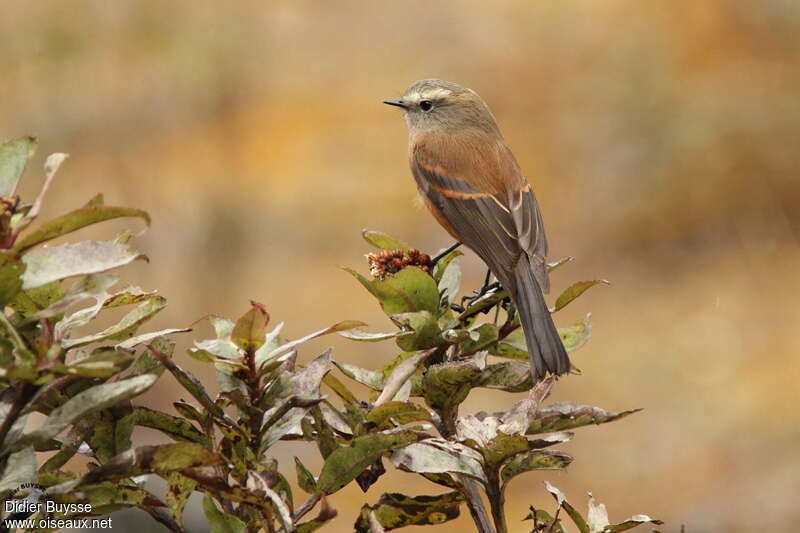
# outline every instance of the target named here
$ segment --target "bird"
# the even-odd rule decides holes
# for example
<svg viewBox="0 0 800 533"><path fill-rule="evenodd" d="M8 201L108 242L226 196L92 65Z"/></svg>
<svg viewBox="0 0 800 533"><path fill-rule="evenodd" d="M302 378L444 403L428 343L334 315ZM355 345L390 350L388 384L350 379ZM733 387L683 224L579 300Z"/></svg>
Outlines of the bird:
<svg viewBox="0 0 800 533"><path fill-rule="evenodd" d="M534 382L542 381L548 373L557 376L570 372L570 361L550 314L542 293L548 293L550 285L546 262L548 247L541 211L531 186L503 137L494 116L485 102L475 91L455 83L438 79L421 79L409 86L402 97L384 100L385 104L403 109L409 133L408 158L420 197L439 223L452 237L472 250L484 261L493 275L507 292L518 313L525 338Z"/></svg>

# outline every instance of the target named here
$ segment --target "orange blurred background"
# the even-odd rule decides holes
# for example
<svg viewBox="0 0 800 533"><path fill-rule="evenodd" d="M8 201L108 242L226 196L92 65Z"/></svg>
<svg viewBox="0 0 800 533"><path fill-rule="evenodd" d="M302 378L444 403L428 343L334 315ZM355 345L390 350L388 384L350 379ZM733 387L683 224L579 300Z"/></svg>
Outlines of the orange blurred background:
<svg viewBox="0 0 800 533"><path fill-rule="evenodd" d="M0 138L39 135L39 151L28 171L23 192L30 199L41 185L44 156L57 150L71 153L49 193L43 216L62 214L103 191L108 204L142 207L151 213L154 227L136 242L152 261L128 267L122 275L133 284L160 291L171 303L146 329L186 326L209 312L235 318L247 310L249 298L263 302L292 339L343 319L362 319L376 331L390 326L371 296L338 267L345 264L366 272L361 228L381 229L431 253L450 244L449 236L413 202L415 191L406 160L406 128L398 110L380 104L421 77L441 77L476 89L490 105L542 205L553 259L572 254L577 259L553 274L553 297L574 280L604 277L613 285L594 289L554 317L563 326L593 312L594 338L572 358L584 374L559 380L552 397L617 410L643 406L643 412L613 424L583 429L563 449L577 458L566 472L531 473L511 483L507 511L513 531L528 531L527 506L555 507L541 482L547 478L585 512L587 490L607 505L613 522L641 512L667 521L660 531L714 532L794 531L800 518L799 398L800 252L800 4L787 1L526 1L438 3L194 1L97 2L17 2L0 16ZM365 495L352 487L330 498L340 515L325 531L349 531L363 502L374 503L382 492L437 493L438 487L411 474L389 472ZM377 369L398 352L393 343L363 344L327 337L300 350L304 362L332 343L335 358ZM321 464L315 448L283 444L275 448L287 477L294 479L292 454L317 471ZM203 324L180 339L175 359L210 382L214 376L184 354L187 347L212 332ZM469 397L465 409L501 409L519 398L485 391ZM180 393L166 375L144 399L167 409ZM158 528L144 513L128 512L114 522L117 532ZM480 285L485 269L469 252L461 261L467 289ZM192 532L207 530L195 500L187 524ZM474 528L465 508L460 519L439 529ZM84 235L113 235L106 225ZM141 441L161 437L143 431Z"/></svg>

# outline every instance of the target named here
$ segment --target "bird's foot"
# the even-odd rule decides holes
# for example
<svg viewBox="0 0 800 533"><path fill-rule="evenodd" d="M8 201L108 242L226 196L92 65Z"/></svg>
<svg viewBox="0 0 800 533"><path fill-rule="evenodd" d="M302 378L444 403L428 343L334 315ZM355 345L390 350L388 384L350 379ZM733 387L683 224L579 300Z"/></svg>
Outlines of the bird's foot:
<svg viewBox="0 0 800 533"><path fill-rule="evenodd" d="M461 307L466 309L478 300L489 294L493 293L497 291L502 290L502 288L499 282L495 282L484 286L479 290L473 291L473 296L464 296L461 301Z"/></svg>

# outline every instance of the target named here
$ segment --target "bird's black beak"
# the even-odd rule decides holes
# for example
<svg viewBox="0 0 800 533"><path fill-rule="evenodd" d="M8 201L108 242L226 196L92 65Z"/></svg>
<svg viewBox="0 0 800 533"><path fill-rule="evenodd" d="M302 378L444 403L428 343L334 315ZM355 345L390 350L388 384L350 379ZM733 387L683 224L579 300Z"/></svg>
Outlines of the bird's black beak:
<svg viewBox="0 0 800 533"><path fill-rule="evenodd" d="M400 107L406 110L407 106L403 99L387 99L389 100L384 100L383 103L394 106Z"/></svg>

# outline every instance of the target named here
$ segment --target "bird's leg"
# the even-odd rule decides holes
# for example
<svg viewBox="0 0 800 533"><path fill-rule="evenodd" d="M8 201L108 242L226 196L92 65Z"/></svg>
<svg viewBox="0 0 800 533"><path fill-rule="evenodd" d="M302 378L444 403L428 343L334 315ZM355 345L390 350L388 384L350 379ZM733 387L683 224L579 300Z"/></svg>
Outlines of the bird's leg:
<svg viewBox="0 0 800 533"><path fill-rule="evenodd" d="M489 285L489 283L491 275L491 270L487 269L487 273L482 287L479 292L479 294L486 294L484 293L488 290L487 288Z"/></svg>
<svg viewBox="0 0 800 533"><path fill-rule="evenodd" d="M430 260L430 264L431 268L437 264L439 260L440 260L451 252L455 250L463 244L461 242L457 242L434 257Z"/></svg>
<svg viewBox="0 0 800 533"><path fill-rule="evenodd" d="M464 296L461 301L461 306L465 308L465 302L467 307L485 295L495 290L501 290L500 282L489 283L491 276L491 271L487 269L487 272L483 286L478 290L473 292L473 296Z"/></svg>
<svg viewBox="0 0 800 533"><path fill-rule="evenodd" d="M507 311L507 318L501 329L505 329L510 327L513 322L516 311L515 305L510 298L506 298L501 304Z"/></svg>

